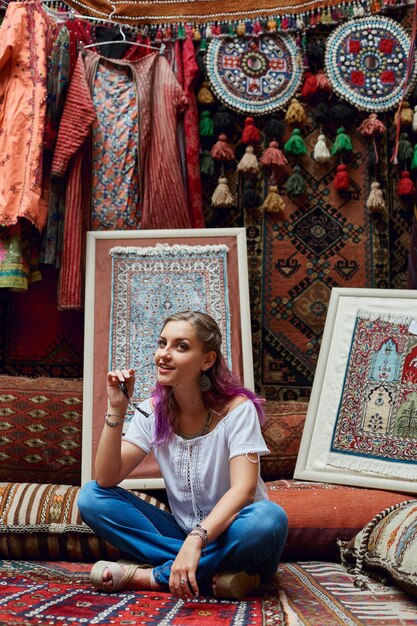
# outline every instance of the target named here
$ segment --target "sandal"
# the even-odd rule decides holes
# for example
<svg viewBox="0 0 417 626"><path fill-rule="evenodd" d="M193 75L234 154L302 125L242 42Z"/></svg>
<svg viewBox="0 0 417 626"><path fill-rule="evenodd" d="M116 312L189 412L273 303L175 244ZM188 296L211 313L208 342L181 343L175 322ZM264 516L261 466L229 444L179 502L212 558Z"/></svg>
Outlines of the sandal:
<svg viewBox="0 0 417 626"><path fill-rule="evenodd" d="M258 574L251 575L244 571L237 572L231 571L225 571L219 573L216 578L215 584L216 590L215 596L218 597L244 600L249 593L260 586L260 575Z"/></svg>
<svg viewBox="0 0 417 626"><path fill-rule="evenodd" d="M115 562L100 560L93 567L90 574L90 581L93 587L108 593L112 593L124 589L126 585L133 577L137 569L148 568L153 567L147 564L142 564L130 561L121 560ZM106 586L107 581L103 581L103 575L106 569L110 571L113 583L110 589ZM126 570L121 566L126 565Z"/></svg>

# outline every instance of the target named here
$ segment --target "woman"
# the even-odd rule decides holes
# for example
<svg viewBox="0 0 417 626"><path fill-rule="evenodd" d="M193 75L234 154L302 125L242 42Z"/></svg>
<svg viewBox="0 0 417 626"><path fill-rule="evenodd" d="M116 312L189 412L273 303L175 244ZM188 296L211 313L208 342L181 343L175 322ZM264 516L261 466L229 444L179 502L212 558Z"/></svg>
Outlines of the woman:
<svg viewBox="0 0 417 626"><path fill-rule="evenodd" d="M157 383L152 397L141 405L122 439L123 423L128 401L119 384L125 383L129 397L134 389L134 370L118 370L107 374L108 409L96 456L95 479L84 486L80 493L78 504L84 521L99 535L133 558L138 563L98 561L92 569L91 580L95 587L110 592L125 589L170 590L175 597L186 600L211 590L216 596L241 598L274 575L287 535L287 517L282 508L269 501L260 473L259 455L269 453L259 428L263 415L262 400L235 381L221 353L221 334L217 324L209 315L199 312L187 311L170 316L164 323L154 358L157 371ZM164 479L172 513L165 512L117 486L142 460L153 449Z"/></svg>

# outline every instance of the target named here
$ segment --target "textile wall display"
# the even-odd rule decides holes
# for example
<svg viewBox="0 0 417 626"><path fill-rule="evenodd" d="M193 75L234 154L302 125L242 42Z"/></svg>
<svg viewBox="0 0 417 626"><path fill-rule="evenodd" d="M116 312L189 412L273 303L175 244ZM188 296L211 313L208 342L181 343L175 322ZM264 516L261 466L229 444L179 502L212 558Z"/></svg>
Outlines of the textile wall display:
<svg viewBox="0 0 417 626"><path fill-rule="evenodd" d="M311 113L302 130L308 153L299 160L307 186L307 193L300 202L291 201L286 194L284 177L280 180L279 190L285 201L284 214L266 213L259 209L241 209L247 229L249 272L255 377L260 393L271 400L308 399L315 372L331 289L335 287L372 287L385 288L390 285L390 253L402 259L402 271L395 274L396 286L406 287L406 230L403 226L404 248L389 249L390 221L386 214L370 215L365 206L369 177L366 165L369 145L355 129L351 134L353 153L349 168L352 192L341 197L332 186L337 161L334 157L327 164L319 165L311 156L320 131ZM214 226L220 221L225 226L237 225L242 217L233 207L230 211L212 209L206 197L205 204L207 225ZM381 169L386 177L386 146L381 144ZM354 129L361 119L357 116L349 128ZM237 189L237 205L241 207L242 197ZM334 140L336 132L334 126L329 140ZM395 213L395 220L401 220L400 213Z"/></svg>
<svg viewBox="0 0 417 626"><path fill-rule="evenodd" d="M417 453L415 423L417 415L417 329L416 306L417 292L410 290L334 289L332 294L306 422L294 476L301 479L312 479L359 486L376 487L414 493L416 489L417 467Z"/></svg>

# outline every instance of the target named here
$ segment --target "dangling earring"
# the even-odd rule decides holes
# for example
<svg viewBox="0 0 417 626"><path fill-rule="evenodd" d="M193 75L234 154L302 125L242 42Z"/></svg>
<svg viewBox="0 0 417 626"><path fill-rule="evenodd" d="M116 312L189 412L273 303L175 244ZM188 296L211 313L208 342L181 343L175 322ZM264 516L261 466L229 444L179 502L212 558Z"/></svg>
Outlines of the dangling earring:
<svg viewBox="0 0 417 626"><path fill-rule="evenodd" d="M203 372L198 382L198 387L201 392L206 392L210 390L212 386L212 384L210 378Z"/></svg>

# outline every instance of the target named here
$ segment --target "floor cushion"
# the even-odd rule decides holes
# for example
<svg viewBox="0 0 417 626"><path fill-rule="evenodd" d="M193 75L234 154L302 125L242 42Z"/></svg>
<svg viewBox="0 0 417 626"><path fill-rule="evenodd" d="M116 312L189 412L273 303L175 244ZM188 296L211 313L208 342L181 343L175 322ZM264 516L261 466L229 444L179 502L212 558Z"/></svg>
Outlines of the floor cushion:
<svg viewBox="0 0 417 626"><path fill-rule="evenodd" d="M283 561L308 560L326 560L335 562L340 560L338 540L349 541L379 512L387 507L414 497L401 493L340 485L292 480L279 480L267 483L269 498L283 507L287 513L289 521L289 531L287 543L282 556Z"/></svg>
<svg viewBox="0 0 417 626"><path fill-rule="evenodd" d="M369 584L363 575L375 571L387 574L409 593L417 597L417 499L405 501L381 511L360 531L352 541L341 543L341 554L343 559L354 564L351 570L356 576L358 584L366 588Z"/></svg>
<svg viewBox="0 0 417 626"><path fill-rule="evenodd" d="M0 558L9 559L39 559L85 561L89 562L104 559L115 560L121 556L118 550L106 542L98 538L95 534L81 519L77 506L78 494L81 487L66 485L23 483L0 483ZM166 509L166 505L146 493L134 492L138 497L154 504L162 509Z"/></svg>

